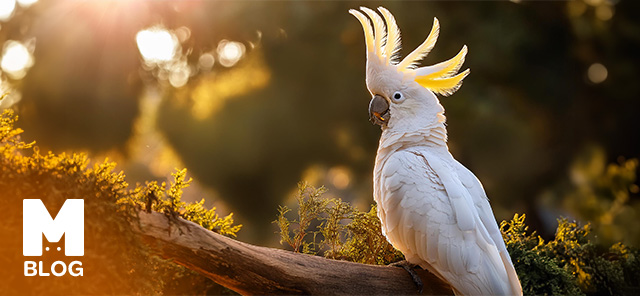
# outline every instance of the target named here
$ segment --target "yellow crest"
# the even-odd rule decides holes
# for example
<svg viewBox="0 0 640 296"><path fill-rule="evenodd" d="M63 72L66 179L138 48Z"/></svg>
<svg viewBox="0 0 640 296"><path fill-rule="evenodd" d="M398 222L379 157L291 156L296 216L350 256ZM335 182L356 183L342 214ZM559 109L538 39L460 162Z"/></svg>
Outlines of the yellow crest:
<svg viewBox="0 0 640 296"><path fill-rule="evenodd" d="M469 73L469 69L458 73L464 61L468 48L464 45L460 52L451 59L431 66L417 67L420 61L433 49L439 34L439 23L436 17L430 33L424 42L404 58L402 61L398 62L398 52L401 46L400 31L392 14L386 9L382 7L377 8L383 16L368 8L361 7L362 12L352 9L348 11L359 20L364 30L367 53L367 66L386 66L393 67L397 71L411 75L417 83L435 93L447 96L458 90L463 80Z"/></svg>

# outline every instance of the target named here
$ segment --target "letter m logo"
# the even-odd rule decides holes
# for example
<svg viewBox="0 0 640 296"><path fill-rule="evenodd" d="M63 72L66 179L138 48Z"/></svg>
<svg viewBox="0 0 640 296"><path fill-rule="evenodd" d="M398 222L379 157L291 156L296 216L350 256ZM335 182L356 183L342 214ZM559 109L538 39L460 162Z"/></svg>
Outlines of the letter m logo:
<svg viewBox="0 0 640 296"><path fill-rule="evenodd" d="M42 241L43 233L49 242L59 242L65 233L65 256L84 256L84 199L67 199L54 220L40 199L23 199L23 256L42 256L43 241Z"/></svg>

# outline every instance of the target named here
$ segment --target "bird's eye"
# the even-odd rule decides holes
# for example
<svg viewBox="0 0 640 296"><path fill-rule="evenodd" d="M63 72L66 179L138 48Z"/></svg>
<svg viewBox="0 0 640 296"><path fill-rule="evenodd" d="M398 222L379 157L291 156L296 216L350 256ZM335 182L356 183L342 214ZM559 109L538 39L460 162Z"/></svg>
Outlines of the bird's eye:
<svg viewBox="0 0 640 296"><path fill-rule="evenodd" d="M401 92L395 92L392 96L392 100L395 102L401 102L403 101L405 97L404 96Z"/></svg>

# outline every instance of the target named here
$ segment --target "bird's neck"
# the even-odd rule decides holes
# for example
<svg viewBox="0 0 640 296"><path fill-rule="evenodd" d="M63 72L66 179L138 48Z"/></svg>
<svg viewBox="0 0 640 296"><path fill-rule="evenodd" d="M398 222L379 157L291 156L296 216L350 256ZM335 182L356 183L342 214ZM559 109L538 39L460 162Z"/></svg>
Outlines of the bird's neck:
<svg viewBox="0 0 640 296"><path fill-rule="evenodd" d="M447 133L444 119L422 128L411 130L397 130L390 128L384 129L381 136L378 149L378 155L379 157L390 154L395 151L413 147L427 147L436 151L448 151L447 142Z"/></svg>

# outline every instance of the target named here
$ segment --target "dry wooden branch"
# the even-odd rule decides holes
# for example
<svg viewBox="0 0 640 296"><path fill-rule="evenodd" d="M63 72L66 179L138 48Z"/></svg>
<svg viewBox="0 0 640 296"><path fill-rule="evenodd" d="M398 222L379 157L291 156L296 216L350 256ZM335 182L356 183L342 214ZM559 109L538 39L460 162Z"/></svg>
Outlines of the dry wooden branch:
<svg viewBox="0 0 640 296"><path fill-rule="evenodd" d="M198 272L220 284L241 294L311 294L334 295L366 295L417 294L417 290L409 275L402 268L394 267L368 265L329 259L277 249L256 246L234 240L207 230L194 223L180 218L171 220L163 214L140 212L140 233L152 250L164 258ZM452 291L448 285L427 271L417 270L424 284L423 295L453 295Z"/></svg>

